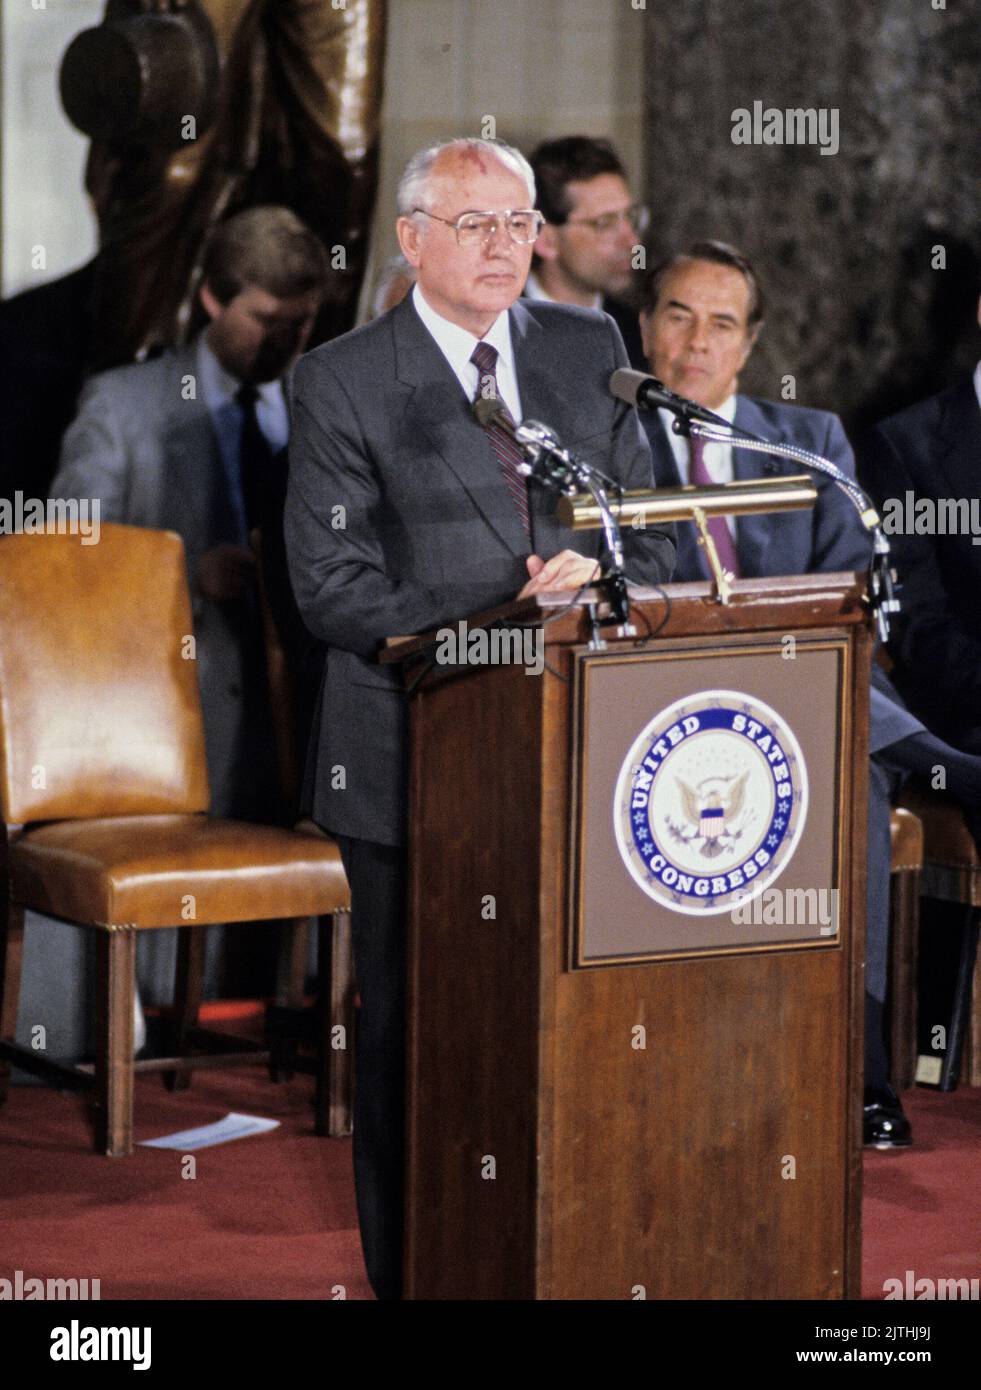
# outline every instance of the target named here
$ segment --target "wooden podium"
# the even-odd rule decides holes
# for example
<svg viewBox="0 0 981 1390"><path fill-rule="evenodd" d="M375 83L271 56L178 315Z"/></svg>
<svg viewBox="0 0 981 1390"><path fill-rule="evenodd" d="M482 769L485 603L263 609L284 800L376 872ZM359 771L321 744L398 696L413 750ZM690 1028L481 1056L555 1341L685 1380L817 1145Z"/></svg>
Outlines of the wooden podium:
<svg viewBox="0 0 981 1390"><path fill-rule="evenodd" d="M605 649L591 649L587 604L562 597L524 601L468 621L468 632L519 623L545 648L542 675L515 664L449 666L434 661L434 635L392 643L386 659L403 660L411 708L406 1297L418 1299L834 1299L860 1296L861 1115L868 694L871 637L862 581L849 573L737 582L729 605L713 602L707 583L634 592L635 637L604 629Z"/></svg>

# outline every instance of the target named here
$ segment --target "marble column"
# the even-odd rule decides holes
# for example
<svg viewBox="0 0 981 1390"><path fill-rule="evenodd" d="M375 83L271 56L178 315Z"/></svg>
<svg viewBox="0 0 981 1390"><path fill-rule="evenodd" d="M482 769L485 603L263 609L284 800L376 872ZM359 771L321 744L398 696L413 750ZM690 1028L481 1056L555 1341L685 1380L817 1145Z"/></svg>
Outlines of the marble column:
<svg viewBox="0 0 981 1390"><path fill-rule="evenodd" d="M981 95L981 6L974 0L900 0L737 0L689 0L648 5L646 87L647 189L654 213L654 252L663 252L707 236L733 242L750 255L760 273L768 299L766 328L741 384L751 393L837 410L854 429L950 384L981 352L976 322L981 256L981 200L977 170L979 99ZM785 143L737 143L741 111L748 112L751 136L779 135L780 122L764 113L792 109L824 111L823 143L797 144Z"/></svg>

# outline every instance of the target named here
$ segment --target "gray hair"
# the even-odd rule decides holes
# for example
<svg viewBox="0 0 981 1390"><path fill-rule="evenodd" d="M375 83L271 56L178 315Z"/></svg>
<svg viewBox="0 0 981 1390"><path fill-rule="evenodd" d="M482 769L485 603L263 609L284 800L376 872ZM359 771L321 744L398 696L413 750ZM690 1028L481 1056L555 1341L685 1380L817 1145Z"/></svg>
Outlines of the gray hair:
<svg viewBox="0 0 981 1390"><path fill-rule="evenodd" d="M398 184L397 197L397 211L400 216L410 216L414 208L427 208L428 188L431 172L436 159L443 151L451 148L480 150L492 156L525 181L528 191L529 206L534 206L536 193L534 174L530 164L520 151L502 141L470 137L463 137L435 144L416 153L409 161Z"/></svg>

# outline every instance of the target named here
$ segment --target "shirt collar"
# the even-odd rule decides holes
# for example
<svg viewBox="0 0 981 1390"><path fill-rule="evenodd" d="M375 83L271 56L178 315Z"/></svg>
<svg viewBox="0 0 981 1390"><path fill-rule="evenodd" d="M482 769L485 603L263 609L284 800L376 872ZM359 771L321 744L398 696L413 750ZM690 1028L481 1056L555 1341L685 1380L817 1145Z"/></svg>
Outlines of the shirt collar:
<svg viewBox="0 0 981 1390"><path fill-rule="evenodd" d="M981 361L978 362L974 374L974 382L975 392L978 399L979 407L981 409Z"/></svg>
<svg viewBox="0 0 981 1390"><path fill-rule="evenodd" d="M532 299L555 303L559 302L546 292L537 276L532 271L528 277L524 292L525 297ZM598 309L602 309L603 297L597 292L592 307Z"/></svg>
<svg viewBox="0 0 981 1390"><path fill-rule="evenodd" d="M234 400L243 383L232 374L227 371L207 342L205 329L199 336L196 345L197 361L201 395L209 410L215 411ZM273 403L283 398L281 383L276 380L255 385L259 400Z"/></svg>
<svg viewBox="0 0 981 1390"><path fill-rule="evenodd" d="M686 436L678 434L671 428L675 413L664 407L660 407L658 412L666 432L673 443L677 440L679 448L687 448L688 441ZM738 401L736 393L732 393L713 413L727 421L730 425L734 424ZM730 447L726 445L720 447Z"/></svg>
<svg viewBox="0 0 981 1390"><path fill-rule="evenodd" d="M499 357L509 369L513 369L513 358L508 310L503 310L481 339L439 314L429 305L417 281L413 288L412 295L413 304L424 324L448 359L455 367L469 364L473 352L480 340L489 344L497 350Z"/></svg>

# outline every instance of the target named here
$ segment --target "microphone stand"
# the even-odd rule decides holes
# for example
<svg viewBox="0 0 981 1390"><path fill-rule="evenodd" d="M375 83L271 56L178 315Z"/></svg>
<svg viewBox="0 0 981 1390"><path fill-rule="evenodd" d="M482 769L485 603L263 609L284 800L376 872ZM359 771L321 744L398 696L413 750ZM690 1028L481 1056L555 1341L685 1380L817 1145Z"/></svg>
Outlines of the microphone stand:
<svg viewBox="0 0 981 1390"><path fill-rule="evenodd" d="M706 442L726 444L750 451L783 457L828 476L847 497L858 513L864 527L872 539L872 553L869 566L869 590L880 639L886 643L889 635L889 615L900 611L900 603L896 596L889 561L890 548L878 514L871 501L861 488L831 461L797 445L768 441L725 421L692 402L680 399L665 405L676 413L672 431L687 437L701 438ZM704 516L697 507L694 511L696 524L723 603L727 601L730 578L722 568Z"/></svg>
<svg viewBox="0 0 981 1390"><path fill-rule="evenodd" d="M595 602L587 605L592 631L590 646L597 650L605 646L599 632L600 625L617 624L619 636L636 636L636 630L630 622L627 583L623 569L624 559L620 527L610 502L609 490L619 490L619 484L599 471L577 459L561 445L553 430L539 422L528 420L515 426L512 437L528 461L517 468L533 483L569 496L588 490L601 514L604 546L600 559L601 575L596 587L601 588L610 606L611 617L600 623Z"/></svg>

